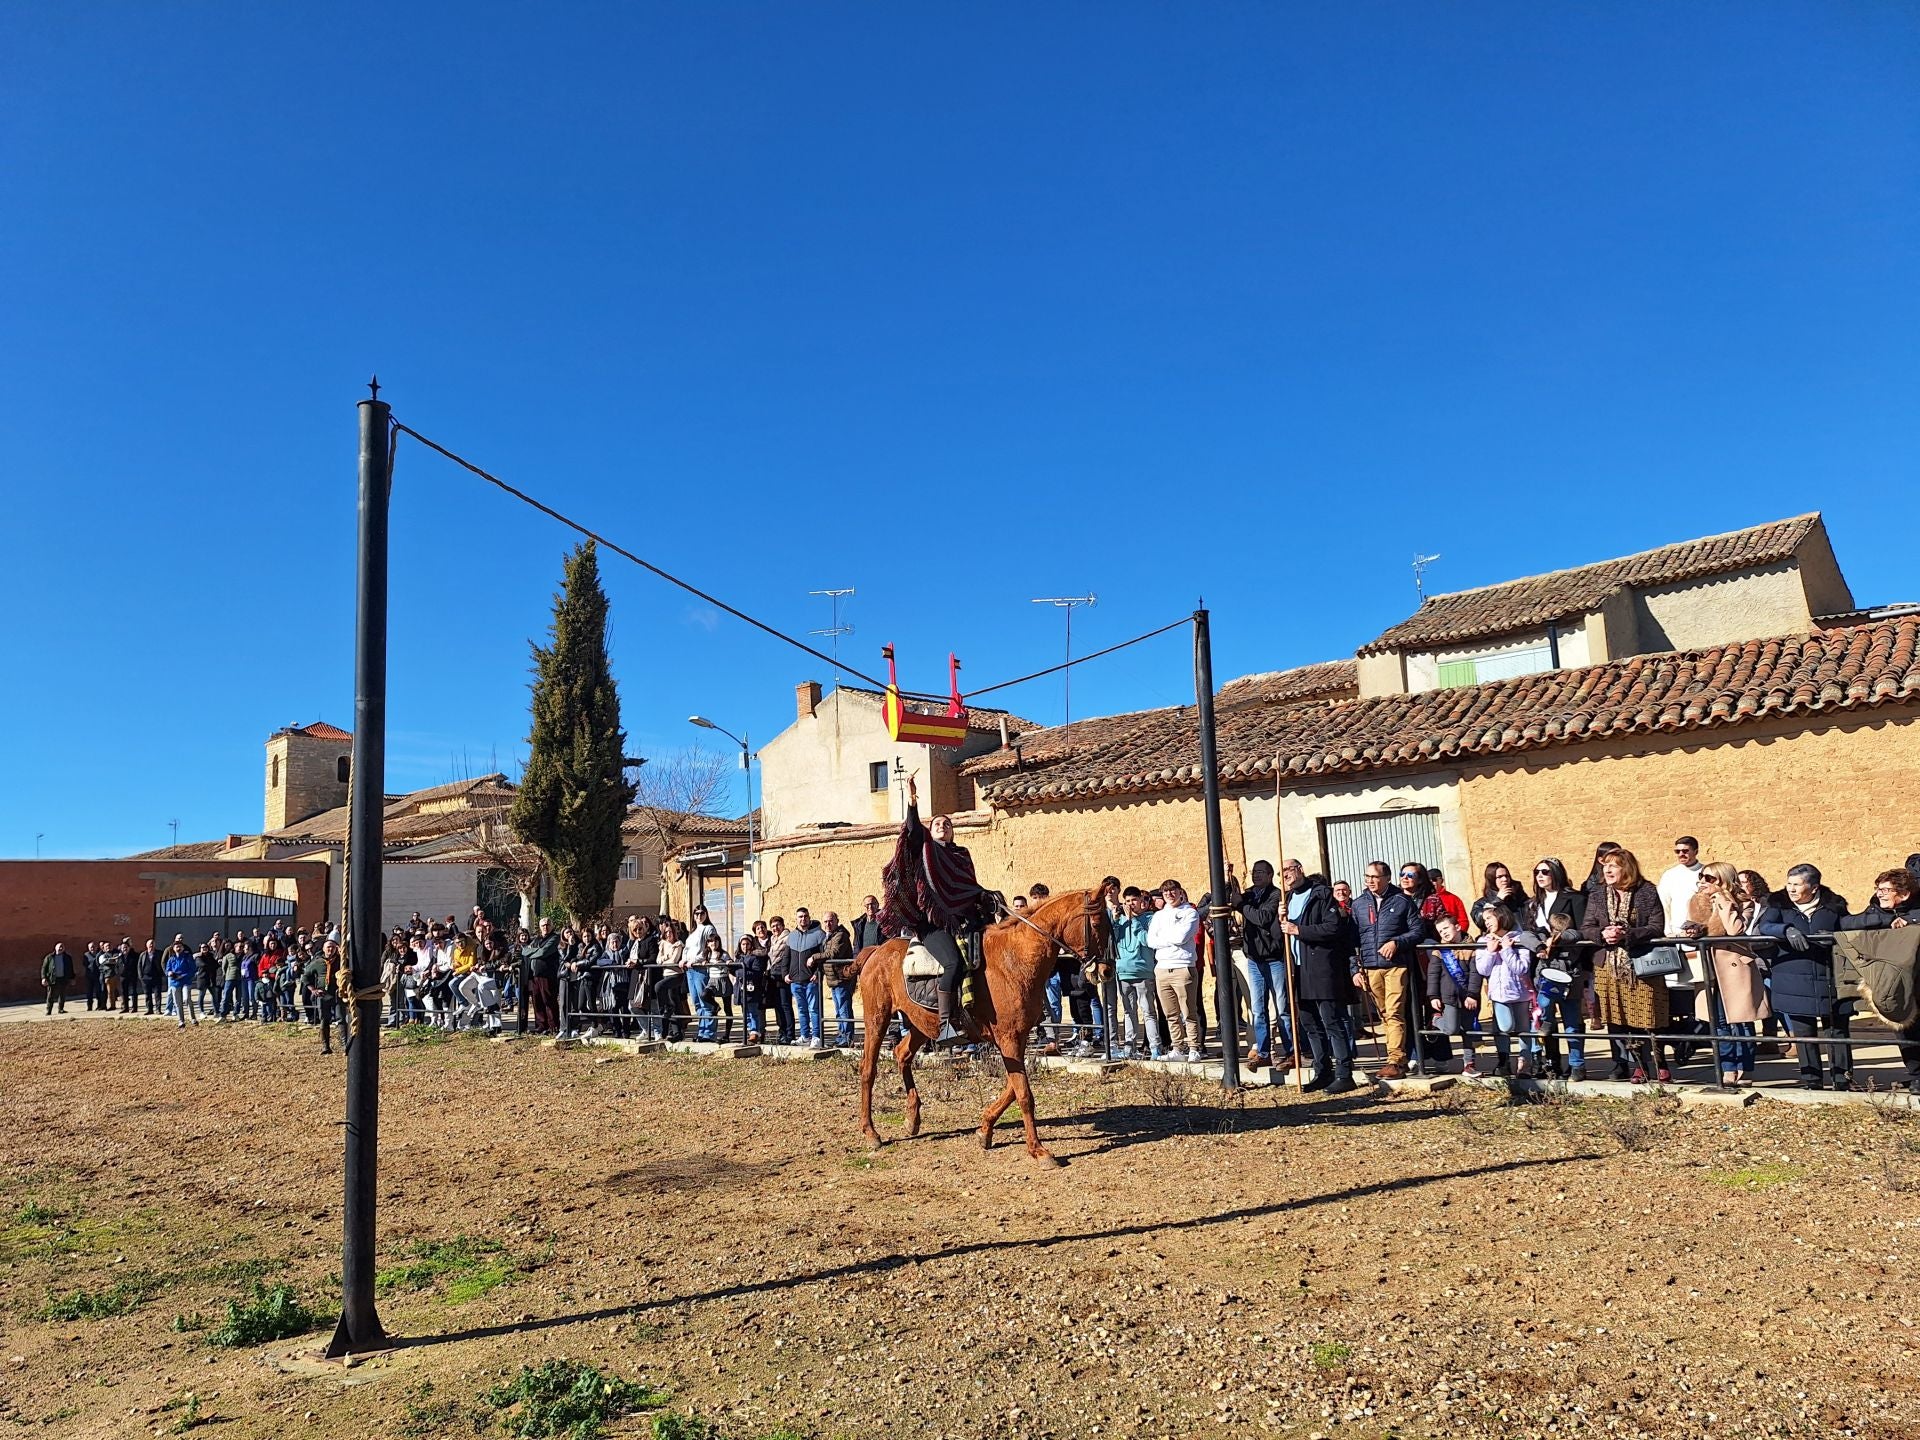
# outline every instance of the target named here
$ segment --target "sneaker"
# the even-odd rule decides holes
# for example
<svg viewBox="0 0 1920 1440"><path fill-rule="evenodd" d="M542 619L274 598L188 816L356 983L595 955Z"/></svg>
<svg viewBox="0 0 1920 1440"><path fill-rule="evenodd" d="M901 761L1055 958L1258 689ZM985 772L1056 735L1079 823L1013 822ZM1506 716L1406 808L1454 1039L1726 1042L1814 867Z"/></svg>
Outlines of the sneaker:
<svg viewBox="0 0 1920 1440"><path fill-rule="evenodd" d="M1151 1061L1158 1062L1164 1060L1164 1053L1161 1049L1156 1047L1150 1050L1148 1057ZM1916 1080L1914 1083L1916 1094L1920 1094L1920 1080Z"/></svg>
<svg viewBox="0 0 1920 1440"><path fill-rule="evenodd" d="M1189 1049L1185 1054L1185 1059L1187 1063L1200 1063L1202 1060L1202 1053L1197 1049Z"/></svg>
<svg viewBox="0 0 1920 1440"><path fill-rule="evenodd" d="M1583 1065L1569 1067L1565 1076L1566 1080L1585 1082L1588 1078L1587 1068Z"/></svg>
<svg viewBox="0 0 1920 1440"><path fill-rule="evenodd" d="M1464 1063L1460 1073L1463 1078L1480 1078L1480 1072L1475 1062L1470 1058Z"/></svg>

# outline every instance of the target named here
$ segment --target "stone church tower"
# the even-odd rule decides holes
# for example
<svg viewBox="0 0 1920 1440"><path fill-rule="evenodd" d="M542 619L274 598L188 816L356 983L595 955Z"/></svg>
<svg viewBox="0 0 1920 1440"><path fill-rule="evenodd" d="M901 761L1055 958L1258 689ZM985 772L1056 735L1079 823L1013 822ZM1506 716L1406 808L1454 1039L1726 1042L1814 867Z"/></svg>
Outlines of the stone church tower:
<svg viewBox="0 0 1920 1440"><path fill-rule="evenodd" d="M304 726L283 728L267 740L264 830L271 832L299 822L320 813L347 804L351 754L351 733L321 721Z"/></svg>

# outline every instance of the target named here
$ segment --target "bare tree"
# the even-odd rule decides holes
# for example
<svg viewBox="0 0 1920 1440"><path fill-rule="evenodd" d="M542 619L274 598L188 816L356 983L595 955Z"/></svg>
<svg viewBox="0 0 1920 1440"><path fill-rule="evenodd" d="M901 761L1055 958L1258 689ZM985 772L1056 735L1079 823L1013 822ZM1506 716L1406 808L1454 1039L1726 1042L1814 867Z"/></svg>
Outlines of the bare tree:
<svg viewBox="0 0 1920 1440"><path fill-rule="evenodd" d="M679 842L678 823L686 814L720 815L723 802L731 792L733 765L727 757L696 748L688 748L649 758L645 768L638 772L635 812L643 827L658 841L663 856Z"/></svg>
<svg viewBox="0 0 1920 1440"><path fill-rule="evenodd" d="M546 870L546 859L537 848L518 839L509 823L507 810L503 807L482 812L466 836L487 867L499 870L508 876L520 901L521 923L531 925L537 917L539 889Z"/></svg>

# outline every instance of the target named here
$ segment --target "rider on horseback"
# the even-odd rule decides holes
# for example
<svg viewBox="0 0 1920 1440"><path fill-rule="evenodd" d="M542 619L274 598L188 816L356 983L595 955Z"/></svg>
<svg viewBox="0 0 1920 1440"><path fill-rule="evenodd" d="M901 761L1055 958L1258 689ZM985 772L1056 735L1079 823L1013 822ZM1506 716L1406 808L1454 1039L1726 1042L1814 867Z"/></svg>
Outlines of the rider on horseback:
<svg viewBox="0 0 1920 1440"><path fill-rule="evenodd" d="M935 1045L949 1045L967 1038L971 1028L963 1010L956 1008L954 998L963 962L957 932L975 932L990 917L990 895L979 885L971 855L955 842L952 818L942 814L923 827L917 809L917 777L908 777L909 803L892 860L884 868L881 924L889 934L911 934L942 963L938 986L938 1013L941 1026Z"/></svg>

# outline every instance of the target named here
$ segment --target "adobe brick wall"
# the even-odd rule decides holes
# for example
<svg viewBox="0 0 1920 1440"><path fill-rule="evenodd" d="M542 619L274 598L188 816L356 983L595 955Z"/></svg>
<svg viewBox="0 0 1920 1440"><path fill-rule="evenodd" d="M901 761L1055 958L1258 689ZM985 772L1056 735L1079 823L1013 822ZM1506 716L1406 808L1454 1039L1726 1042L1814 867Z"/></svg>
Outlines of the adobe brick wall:
<svg viewBox="0 0 1920 1440"><path fill-rule="evenodd" d="M1672 864L1671 842L1678 833L1698 836L1704 857L1758 870L1777 888L1790 864L1808 860L1858 908L1870 898L1872 876L1920 848L1920 824L1911 799L1920 773L1920 715L1884 711L1852 723L1805 731L1801 722L1772 722L1674 739L1635 739L1577 746L1506 765L1463 772L1459 800L1475 870L1453 886L1460 893L1478 892L1481 867L1497 858L1519 874L1542 854L1559 854L1578 883L1587 874L1594 844L1610 838L1633 850L1652 879Z"/></svg>
<svg viewBox="0 0 1920 1440"><path fill-rule="evenodd" d="M1156 885L1168 877L1179 879L1196 899L1209 888L1203 804L1198 796L1153 796L1124 803L1091 801L1051 808L1031 807L995 812L990 827L960 829L957 839L970 850L982 883L1010 895L1024 892L1038 880L1056 892L1092 886L1110 872L1131 884ZM808 905L816 916L834 908L844 918L856 913L863 895L878 892L882 868L891 856L894 841L889 838L789 848L763 855L761 915L790 914L797 905ZM1223 851L1243 878L1247 868L1238 805L1223 803Z"/></svg>
<svg viewBox="0 0 1920 1440"><path fill-rule="evenodd" d="M137 947L152 935L156 900L218 888L231 878L267 876L292 878L297 885L295 922L307 925L325 917L328 867L320 862L170 861L22 861L0 861L0 1000L28 999L40 995L40 962L57 941L65 941L70 954L83 954L87 942L131 937Z"/></svg>

